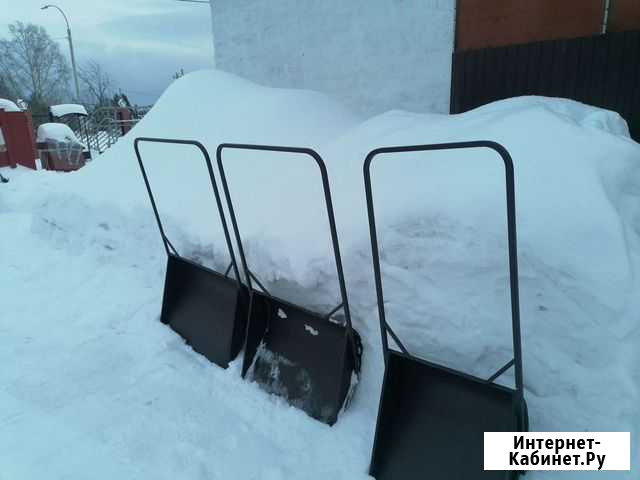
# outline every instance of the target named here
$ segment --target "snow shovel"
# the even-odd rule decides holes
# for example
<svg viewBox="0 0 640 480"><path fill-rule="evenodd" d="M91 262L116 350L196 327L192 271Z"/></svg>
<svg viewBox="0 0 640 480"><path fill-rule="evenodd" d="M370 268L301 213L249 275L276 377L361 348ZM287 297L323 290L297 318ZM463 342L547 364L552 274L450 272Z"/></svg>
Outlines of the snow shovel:
<svg viewBox="0 0 640 480"><path fill-rule="evenodd" d="M266 391L286 398L288 402L319 421L332 425L336 422L340 410L347 405L359 377L362 348L359 336L352 326L326 168L320 156L313 149L234 144L221 144L217 150L217 162L242 265L246 284L250 287L249 315L242 371L242 376L255 381ZM226 149L295 153L309 156L317 162L321 174L341 296L340 304L326 314L320 314L271 295L249 268L247 262L223 164L222 155ZM337 322L331 317L341 309L344 313L344 323Z"/></svg>
<svg viewBox="0 0 640 480"><path fill-rule="evenodd" d="M378 480L398 479L413 480L428 478L453 480L484 479L504 480L517 478L518 472L483 471L483 432L517 432L528 431L528 415L523 393L523 379L520 325L515 210L514 175L511 157L505 148L495 142L477 141L471 142L384 148L371 151L364 162L364 176L380 326L385 364L385 370L369 473ZM506 176L508 241L513 345L514 358L487 379L478 378L422 359L410 354L386 320L370 173L371 164L376 155L401 153L474 148L489 148L497 152L504 161ZM511 367L515 367L515 390L495 384L496 379ZM387 336L391 336L400 351L389 348Z"/></svg>
<svg viewBox="0 0 640 480"><path fill-rule="evenodd" d="M167 264L162 307L160 319L177 333L196 351L212 362L224 368L236 357L243 345L246 326L246 318L249 295L247 289L242 285L233 249L209 155L203 145L195 141L153 138L136 138L134 142L135 151L167 255ZM179 255L165 233L139 150L139 144L144 142L186 145L198 148L204 157L210 178L231 261L228 270L222 274ZM232 268L236 279L227 276Z"/></svg>

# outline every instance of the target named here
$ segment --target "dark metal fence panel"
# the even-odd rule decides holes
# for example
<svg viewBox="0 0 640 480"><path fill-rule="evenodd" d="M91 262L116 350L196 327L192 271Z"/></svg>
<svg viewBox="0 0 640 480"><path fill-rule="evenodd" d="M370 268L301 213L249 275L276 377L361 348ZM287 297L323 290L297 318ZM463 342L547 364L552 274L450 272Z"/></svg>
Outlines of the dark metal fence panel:
<svg viewBox="0 0 640 480"><path fill-rule="evenodd" d="M493 101L523 95L538 95L569 98L618 112L627 120L633 139L640 142L640 31L628 31L597 36L539 42L502 47L454 52L452 66L451 113L460 113Z"/></svg>

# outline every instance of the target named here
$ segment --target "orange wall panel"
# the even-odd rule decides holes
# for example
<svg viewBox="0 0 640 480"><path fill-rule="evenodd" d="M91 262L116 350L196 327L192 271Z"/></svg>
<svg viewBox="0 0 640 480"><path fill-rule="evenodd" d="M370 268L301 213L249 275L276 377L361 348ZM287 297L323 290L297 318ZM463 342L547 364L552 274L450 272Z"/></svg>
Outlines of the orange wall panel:
<svg viewBox="0 0 640 480"><path fill-rule="evenodd" d="M458 0L456 44L458 50L466 50L564 38L572 38L597 34L601 33L604 9L602 0ZM627 0L633 3L640 3L640 0Z"/></svg>

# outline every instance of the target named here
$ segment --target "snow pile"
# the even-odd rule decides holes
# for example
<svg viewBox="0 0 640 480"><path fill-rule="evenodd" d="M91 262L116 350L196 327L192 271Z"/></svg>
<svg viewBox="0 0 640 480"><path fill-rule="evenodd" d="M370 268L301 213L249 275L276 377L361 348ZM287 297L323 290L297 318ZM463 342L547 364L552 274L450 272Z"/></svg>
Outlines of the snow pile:
<svg viewBox="0 0 640 480"><path fill-rule="evenodd" d="M39 126L37 132L37 142L55 141L63 143L80 143L77 137L68 125L60 123L46 123Z"/></svg>
<svg viewBox="0 0 640 480"><path fill-rule="evenodd" d="M19 112L20 110L17 105L13 102L9 100L0 98L0 110L4 110L7 112Z"/></svg>
<svg viewBox="0 0 640 480"><path fill-rule="evenodd" d="M0 321L3 341L0 363L16 367L0 370L2 423L0 470L15 478L42 476L82 478L84 461L105 468L91 470L100 478L366 478L383 368L362 179L362 164L367 151L380 146L486 139L505 144L515 162L525 383L534 431L633 431L632 439L640 432L638 300L640 252L640 146L628 138L626 126L618 115L565 100L526 97L499 102L456 116L393 111L364 121L319 93L264 88L221 72L203 71L176 81L147 116L109 151L78 172L63 175L44 172L16 176L0 194L0 221L13 227L0 238L0 263L8 265L3 310L12 321ZM134 136L191 138L203 142L212 155L220 142L280 144L315 147L327 163L354 321L365 345L362 380L351 405L333 428L324 426L239 378L239 360L225 372L201 359L159 322L165 258L133 151ZM503 167L495 153L482 150L382 156L373 163L373 182L388 319L410 350L427 358L486 378L511 358ZM225 151L225 169L252 268L277 294L324 312L336 304L337 288L317 167L311 161L266 154ZM206 168L196 149L142 144L141 150L168 235L180 253L221 269L227 259ZM50 439L39 440L30 433L43 425L56 434L56 445L77 452L76 461L53 454ZM557 473L530 472L532 480L557 478ZM608 473L602 478L631 478L629 473ZM567 473L563 478L585 478L583 473ZM637 448L632 451L634 467L640 459ZM511 373L500 381L512 385ZM25 287L38 295L26 298Z"/></svg>
<svg viewBox="0 0 640 480"><path fill-rule="evenodd" d="M54 105L50 107L50 111L53 116L58 118L66 115L75 114L85 116L89 115L88 114L84 106L79 104L61 104L59 105Z"/></svg>
<svg viewBox="0 0 640 480"><path fill-rule="evenodd" d="M511 110L515 108L528 108L533 106L548 109L568 122L576 123L581 126L592 127L617 135L629 137L630 135L627 123L617 112L592 107L570 99L547 97L524 96L511 99L506 102L497 102L480 107L474 110L477 115L489 112L497 112Z"/></svg>
<svg viewBox="0 0 640 480"><path fill-rule="evenodd" d="M60 184L60 190L73 189L96 200L112 203L127 210L137 207L148 208L148 200L133 152L133 139L137 136L149 136L201 140L215 160L216 147L223 142L256 143L283 145L301 145L318 148L356 125L361 119L325 95L313 92L266 88L223 72L203 71L190 75L187 82L175 82L155 105L151 114L144 117L131 134L119 140L91 170L78 172L79 179L64 179ZM240 225L248 235L256 234L266 242L280 243L280 251L288 251L291 258L300 258L301 270L306 263L306 243L318 244L313 238L322 239L317 256L323 257L330 248L327 225L317 225L316 218L325 219L317 167L311 159L301 162L298 156L281 157L276 155L238 156L232 152L225 154L229 165L229 179L233 193L241 185L239 176L248 168L260 182L249 197L239 198L237 207ZM140 148L162 217L180 223L186 234L197 241L210 243L213 238L222 238L204 159L195 147L142 144ZM288 210L293 217L285 226L281 224ZM277 192L287 192L289 200L283 203ZM263 204L265 208L250 208L257 202ZM273 237L264 236L265 227Z"/></svg>

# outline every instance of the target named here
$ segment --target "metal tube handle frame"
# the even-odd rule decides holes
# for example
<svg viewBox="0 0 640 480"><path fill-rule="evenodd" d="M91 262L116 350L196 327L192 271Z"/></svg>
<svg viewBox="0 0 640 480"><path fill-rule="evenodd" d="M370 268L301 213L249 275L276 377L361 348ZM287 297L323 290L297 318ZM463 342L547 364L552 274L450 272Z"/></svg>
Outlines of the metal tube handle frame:
<svg viewBox="0 0 640 480"><path fill-rule="evenodd" d="M248 267L235 212L224 168L222 157L223 151L228 149L239 150L262 151L299 154L308 156L314 159L319 168L322 180L323 189L334 254L342 304L332 311L329 316L342 307L345 316L347 333L353 349L356 365L359 364L357 356L358 351L354 337L341 257L332 199L326 166L319 154L312 149L308 148L276 146L228 143L223 143L218 146L216 153L218 168L238 248L247 284L252 296L253 292L251 283L252 275Z"/></svg>
<svg viewBox="0 0 640 480"><path fill-rule="evenodd" d="M166 252L168 256L172 254L182 259L167 237L164 230L146 171L142 159L139 148L139 143L155 143L166 144L187 145L196 147L202 154L205 160L215 198L220 219L222 225L227 246L237 283L240 287L241 280L225 216L210 157L207 150L200 142L192 140L173 139L146 137L139 137L134 140L134 148L153 210L163 242Z"/></svg>
<svg viewBox="0 0 640 480"><path fill-rule="evenodd" d="M508 151L501 145L492 141L472 141L423 145L379 148L371 151L366 157L363 168L366 197L376 289L379 317L385 364L386 364L389 350L387 334L390 334L404 353L410 355L404 347L386 321L378 244L372 193L370 166L375 157L382 154L447 150L481 148L488 148L498 153L504 162L507 210L508 250L509 264L513 346L514 358L503 367L487 381L492 382L512 365L515 367L515 377L516 391L519 396L523 398L523 377L520 323L519 292L518 273L514 169L512 159Z"/></svg>

